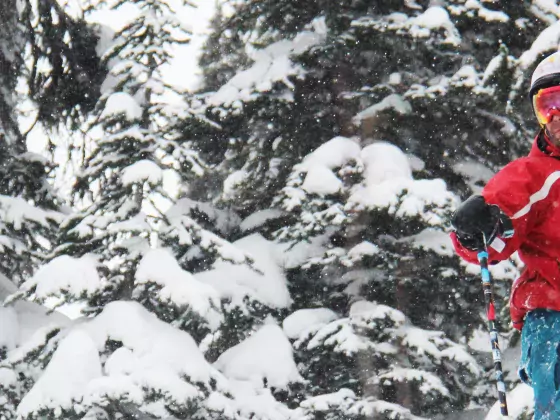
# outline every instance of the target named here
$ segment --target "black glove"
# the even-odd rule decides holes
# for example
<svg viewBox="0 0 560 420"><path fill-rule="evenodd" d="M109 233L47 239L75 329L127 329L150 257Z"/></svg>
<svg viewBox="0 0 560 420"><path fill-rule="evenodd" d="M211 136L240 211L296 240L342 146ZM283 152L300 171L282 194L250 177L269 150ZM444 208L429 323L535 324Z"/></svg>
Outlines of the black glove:
<svg viewBox="0 0 560 420"><path fill-rule="evenodd" d="M483 249L485 245L484 238L486 238L486 244L490 244L497 235L509 237L513 234L513 226L511 220L506 215L501 212L499 207L495 205L490 205L485 202L483 197L479 195L473 195L460 205L460 206L453 216L451 222L456 232L457 238L463 247L473 250Z"/></svg>

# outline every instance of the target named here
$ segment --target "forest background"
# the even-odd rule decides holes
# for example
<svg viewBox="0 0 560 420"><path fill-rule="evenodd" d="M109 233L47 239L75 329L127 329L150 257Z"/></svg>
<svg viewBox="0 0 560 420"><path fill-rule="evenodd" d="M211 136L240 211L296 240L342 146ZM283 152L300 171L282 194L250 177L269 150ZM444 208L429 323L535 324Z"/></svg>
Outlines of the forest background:
<svg viewBox="0 0 560 420"><path fill-rule="evenodd" d="M454 255L449 238L449 217L461 201L481 188L500 167L527 152L537 128L527 96L531 73L539 60L560 46L560 7L556 1L430 0L202 0L188 4L182 0L2 0L0 8L0 299L0 419L251 419L272 420L349 419L498 419L495 389L478 267L463 263ZM508 294L521 263L515 256L493 268L510 408L515 420L532 417L532 391L515 377L520 335L509 326Z"/></svg>

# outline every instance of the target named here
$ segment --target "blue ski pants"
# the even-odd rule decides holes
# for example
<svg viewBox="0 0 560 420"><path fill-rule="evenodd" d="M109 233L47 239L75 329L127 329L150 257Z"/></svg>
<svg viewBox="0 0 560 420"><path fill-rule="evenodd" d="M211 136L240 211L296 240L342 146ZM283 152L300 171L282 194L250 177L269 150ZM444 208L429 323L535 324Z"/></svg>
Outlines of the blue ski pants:
<svg viewBox="0 0 560 420"><path fill-rule="evenodd" d="M529 313L526 317L522 331L522 348L519 372L521 379L533 388L535 398L535 420L560 420L560 312L547 310L536 310Z"/></svg>

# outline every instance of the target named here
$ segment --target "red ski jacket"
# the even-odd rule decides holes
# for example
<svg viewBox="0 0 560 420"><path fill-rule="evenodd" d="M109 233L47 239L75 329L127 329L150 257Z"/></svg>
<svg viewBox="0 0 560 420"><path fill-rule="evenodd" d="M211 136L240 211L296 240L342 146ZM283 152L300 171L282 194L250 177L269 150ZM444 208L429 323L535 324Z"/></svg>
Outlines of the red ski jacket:
<svg viewBox="0 0 560 420"><path fill-rule="evenodd" d="M482 194L488 204L496 204L513 221L514 235L510 238L497 237L489 246L489 262L493 264L506 259L516 250L525 267L522 274L513 284L510 300L510 313L515 328L521 329L526 312L537 309L550 309L560 311L560 150L552 146L542 131L535 139L531 150L528 156L514 160L497 173L486 185ZM456 235L452 232L451 237L457 253L466 260L473 263L478 263L477 252L464 248L458 241Z"/></svg>

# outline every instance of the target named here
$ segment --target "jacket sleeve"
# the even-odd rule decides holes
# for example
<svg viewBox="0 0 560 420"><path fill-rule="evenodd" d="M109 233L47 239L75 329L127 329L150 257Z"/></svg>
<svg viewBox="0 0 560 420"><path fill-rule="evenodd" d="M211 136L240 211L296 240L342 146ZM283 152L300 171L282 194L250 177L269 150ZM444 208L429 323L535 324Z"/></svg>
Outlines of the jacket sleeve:
<svg viewBox="0 0 560 420"><path fill-rule="evenodd" d="M509 238L498 236L489 244L488 251L489 255L488 262L493 264L506 259L519 248L524 241L530 228L538 219L537 207L534 202L538 191L541 187L534 178L536 174L531 175L531 171L527 167L527 158L520 158L506 166L493 177L482 191L482 195L487 203L497 205L503 213L512 220L514 232ZM463 247L459 242L454 232L450 236L457 254L467 261L477 263L477 252Z"/></svg>

